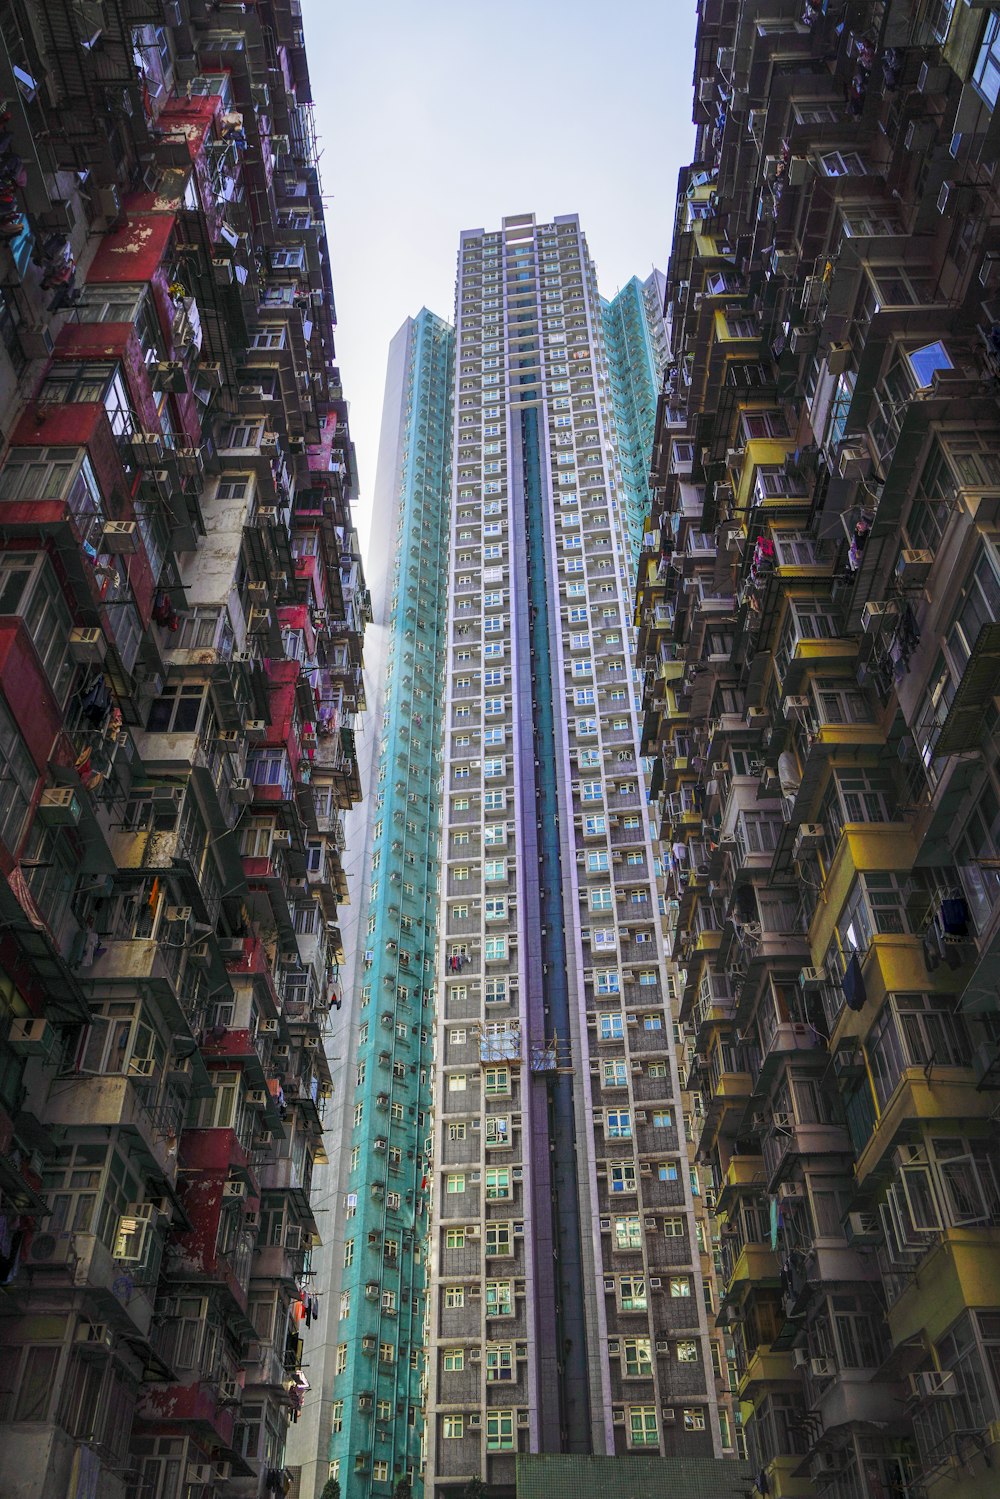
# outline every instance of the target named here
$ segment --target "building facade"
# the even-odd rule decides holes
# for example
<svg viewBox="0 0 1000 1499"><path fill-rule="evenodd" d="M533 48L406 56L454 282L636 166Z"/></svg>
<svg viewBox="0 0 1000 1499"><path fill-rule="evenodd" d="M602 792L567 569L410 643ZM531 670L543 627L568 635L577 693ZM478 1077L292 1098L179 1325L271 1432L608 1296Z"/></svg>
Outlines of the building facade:
<svg viewBox="0 0 1000 1499"><path fill-rule="evenodd" d="M576 216L540 225L529 215L505 219L499 231L463 233L459 254L443 812L443 886L436 1025L428 1357L427 1485L435 1495L459 1492L478 1473L497 1495L512 1492L517 1451L718 1453L721 1445L670 1012L664 982L656 871L646 811L631 653L629 535L612 433L610 383L595 272Z"/></svg>
<svg viewBox="0 0 1000 1499"><path fill-rule="evenodd" d="M999 134L998 10L955 3L811 4L710 0L699 7L695 92L696 157L681 179L667 289L674 347L655 423L654 500L638 582L639 651L645 668L643 750L655 757L652 785L667 869L692 1087L701 1093L697 1160L714 1174L724 1285L718 1324L733 1344L743 1423L759 1491L773 1495L977 1497L995 1489L1000 1392L992 1346L1000 1317L1000 1162L996 1142L1000 824L996 695L1000 686L997 243L994 176Z"/></svg>
<svg viewBox="0 0 1000 1499"><path fill-rule="evenodd" d="M614 298L602 301L602 316L613 416L610 427L616 447L621 483L623 504L633 567L638 564L645 519L650 510L649 463L653 445L657 402L669 356L669 333L664 315L665 276L655 269L644 282L634 276Z"/></svg>
<svg viewBox="0 0 1000 1499"><path fill-rule="evenodd" d="M3 1491L14 1499L224 1499L286 1492L285 1435L308 1395L300 1338L322 1291L310 1261L318 1230L309 1195L331 1081L323 1041L343 954L337 908L346 896L343 819L359 792L354 719L364 704L360 661L368 600L351 510L355 465L333 342L334 312L302 24L295 5L6 4L0 8L3 127L0 523L0 695L5 785L0 846L0 1336L5 1372L0 1404Z"/></svg>
<svg viewBox="0 0 1000 1499"><path fill-rule="evenodd" d="M424 1328L433 1011L438 946L439 822L451 448L450 437L454 335L451 326L425 309L402 326L390 346L372 519L373 555L385 558L373 587L373 623L367 660L371 717L366 827L356 840L363 851L363 914L358 923L349 1013L338 1031L345 1109L338 1170L324 1169L319 1185L336 1226L319 1259L331 1303L321 1337L305 1340L310 1371L322 1368L320 1430L307 1439L321 1454L309 1495L332 1475L346 1497L391 1493L401 1481L420 1493L424 1426Z"/></svg>

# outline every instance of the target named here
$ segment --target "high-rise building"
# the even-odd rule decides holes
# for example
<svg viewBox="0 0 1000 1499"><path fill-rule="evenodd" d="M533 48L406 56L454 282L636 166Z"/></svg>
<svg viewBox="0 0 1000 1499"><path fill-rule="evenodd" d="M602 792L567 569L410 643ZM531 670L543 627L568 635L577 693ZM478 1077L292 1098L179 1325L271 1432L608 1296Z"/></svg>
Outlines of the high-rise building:
<svg viewBox="0 0 1000 1499"><path fill-rule="evenodd" d="M343 1104L342 1133L316 1186L327 1207L323 1250L316 1260L330 1304L318 1333L305 1341L311 1381L320 1393L318 1420L296 1435L295 1452L307 1467L304 1494L319 1493L328 1476L338 1479L346 1499L390 1492L403 1480L419 1491L424 1427L423 1362L433 1011L438 942L439 822L451 468L450 422L454 345L453 327L425 309L402 326L390 345L372 518L373 558L381 559L371 577L374 619L365 638L371 733L364 759L367 818L355 841L363 857L352 979L330 1048L338 1052Z"/></svg>
<svg viewBox="0 0 1000 1499"><path fill-rule="evenodd" d="M651 507L649 473L658 398L669 357L669 337L664 315L665 276L655 269L644 282L634 276L614 298L602 302L603 327L612 405L612 419L609 425L618 459L623 504L633 567L637 565L642 545L644 524Z"/></svg>
<svg viewBox="0 0 1000 1499"><path fill-rule="evenodd" d="M613 433L611 386L595 271L576 215L541 224L526 215L504 219L500 230L463 232L459 255L445 713L442 914L436 1019L431 1274L427 1318L428 1382L427 1483L434 1496L455 1493L478 1473L496 1494L511 1493L518 1450L709 1455L722 1452L703 1282L663 954L656 862L648 823L632 658L630 536Z"/></svg>
<svg viewBox="0 0 1000 1499"><path fill-rule="evenodd" d="M708 2L699 6L695 80L696 157L681 178L667 283L674 350L655 425L654 502L637 590L645 680L643 750L656 757L651 785L668 869L691 1086L702 1094L697 1158L716 1178L724 1283L719 1323L732 1343L746 1438L760 1494L972 1499L995 1491L1000 1420L996 1341L1000 1328L1000 1154L997 1137L1000 935L1000 553L998 549L1000 314L996 224L1000 13L960 4Z"/></svg>
<svg viewBox="0 0 1000 1499"><path fill-rule="evenodd" d="M256 4L0 3L0 430L0 735L4 788L0 818L0 1486L6 1499L258 1499L286 1492L285 1431L308 1397L300 1331L317 1307L311 1184L331 1082L323 1041L342 954L337 908L347 895L342 818L360 792L353 726L364 701L360 662L368 601L351 511L355 465L334 346L333 294L299 7L262 0Z"/></svg>

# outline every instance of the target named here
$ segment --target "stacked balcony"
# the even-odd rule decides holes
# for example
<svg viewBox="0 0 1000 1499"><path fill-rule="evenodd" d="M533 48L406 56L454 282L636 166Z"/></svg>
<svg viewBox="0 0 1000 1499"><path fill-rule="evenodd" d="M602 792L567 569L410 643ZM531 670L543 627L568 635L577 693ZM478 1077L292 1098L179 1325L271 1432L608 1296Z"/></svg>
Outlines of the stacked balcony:
<svg viewBox="0 0 1000 1499"><path fill-rule="evenodd" d="M682 177L666 296L673 351L660 398L637 605L644 702L643 748L654 757L651 789L668 858L665 879L702 1159L715 1173L723 1287L718 1320L733 1343L743 1426L760 1488L773 1495L896 1493L923 1499L985 1492L995 1462L1000 1389L986 1371L996 1310L997 1166L991 1123L1000 1076L995 976L1000 907L995 693L1000 685L1000 564L995 537L998 430L993 189L981 175L995 148L997 99L987 77L997 17L971 6L719 3L700 7L695 88L696 157Z"/></svg>
<svg viewBox="0 0 1000 1499"><path fill-rule="evenodd" d="M3 1439L6 1461L31 1499L85 1489L116 1499L250 1499L285 1482L285 1432L305 1400L300 1324L317 1306L311 1180L332 1083L323 1043L343 961L337 911L346 894L342 813L361 797L353 749L367 596L351 516L353 453L333 347L332 297L302 32L280 4L230 14L223 32L207 7L60 4L10 9L20 70L6 82L11 136L23 163L19 230L0 250L16 309L4 354L8 445L0 473L0 565L8 582L0 625L0 710L10 791L0 833L3 999L0 1009L0 1218L7 1247Z"/></svg>

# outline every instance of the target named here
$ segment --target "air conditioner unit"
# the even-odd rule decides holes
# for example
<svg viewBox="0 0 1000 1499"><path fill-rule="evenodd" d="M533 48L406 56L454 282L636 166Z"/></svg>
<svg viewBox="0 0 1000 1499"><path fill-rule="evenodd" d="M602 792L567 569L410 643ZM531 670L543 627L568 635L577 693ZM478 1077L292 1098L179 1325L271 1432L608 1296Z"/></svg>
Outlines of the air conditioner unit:
<svg viewBox="0 0 1000 1499"><path fill-rule="evenodd" d="M276 507L264 506L258 506L256 513L256 519L259 525L264 526L272 526L277 523L278 515L278 511Z"/></svg>
<svg viewBox="0 0 1000 1499"><path fill-rule="evenodd" d="M247 1188L246 1183L241 1180L231 1180L224 1183L223 1188L223 1199L243 1199L246 1195Z"/></svg>
<svg viewBox="0 0 1000 1499"><path fill-rule="evenodd" d="M117 555L133 554L138 550L139 534L137 524L133 521L112 521L106 523L103 529L100 546L101 551Z"/></svg>
<svg viewBox="0 0 1000 1499"><path fill-rule="evenodd" d="M808 714L811 706L809 697L804 695L789 695L783 701L783 715L786 721L802 721Z"/></svg>
<svg viewBox="0 0 1000 1499"><path fill-rule="evenodd" d="M833 343L830 348L827 355L827 370L832 375L841 375L847 370L851 357L851 349L849 344L843 343Z"/></svg>
<svg viewBox="0 0 1000 1499"><path fill-rule="evenodd" d="M165 908L164 917L165 921L169 923L185 923L191 920L192 914L192 908L189 906L174 906L172 905Z"/></svg>
<svg viewBox="0 0 1000 1499"><path fill-rule="evenodd" d="M793 1364L795 1368L800 1369L807 1367L810 1361L810 1357L807 1348L802 1347L793 1349Z"/></svg>
<svg viewBox="0 0 1000 1499"><path fill-rule="evenodd" d="M799 986L804 990L814 990L822 987L826 980L825 970L821 967L803 967L799 973Z"/></svg>
<svg viewBox="0 0 1000 1499"><path fill-rule="evenodd" d="M24 324L18 329L18 334L21 350L26 359L47 359L52 356L54 348L53 340L49 331L43 324Z"/></svg>
<svg viewBox="0 0 1000 1499"><path fill-rule="evenodd" d="M217 743L222 746L229 746L238 745L240 738L239 731L234 729L219 730L214 736Z"/></svg>
<svg viewBox="0 0 1000 1499"><path fill-rule="evenodd" d="M834 1360L823 1357L814 1357L809 1360L810 1373L817 1378L825 1378L832 1377L836 1371Z"/></svg>
<svg viewBox="0 0 1000 1499"><path fill-rule="evenodd" d="M23 1056L39 1056L49 1059L57 1049L58 1039L54 1026L50 1021L40 1018L17 1018L12 1021L8 1039L9 1046L17 1054Z"/></svg>
<svg viewBox="0 0 1000 1499"><path fill-rule="evenodd" d="M859 480L869 476L872 471L872 459L870 453L866 447L845 446L840 453L838 463L839 475L846 480Z"/></svg>
<svg viewBox="0 0 1000 1499"><path fill-rule="evenodd" d="M107 650L107 641L102 631L98 628L76 627L70 631L68 646L71 659L78 664L99 664L104 660Z"/></svg>
<svg viewBox="0 0 1000 1499"><path fill-rule="evenodd" d="M83 810L79 797L72 786L46 788L43 792L38 808L38 817L45 826L77 826Z"/></svg>
<svg viewBox="0 0 1000 1499"><path fill-rule="evenodd" d="M937 133L937 126L935 120L928 118L911 120L906 130L904 140L905 150L917 154L922 154L930 150L934 143Z"/></svg>
<svg viewBox="0 0 1000 1499"><path fill-rule="evenodd" d="M269 1095L266 1089L254 1089L246 1091L245 1098L245 1102L248 1108L255 1109L266 1109L269 1097Z"/></svg>
<svg viewBox="0 0 1000 1499"><path fill-rule="evenodd" d="M900 554L895 571L897 579L904 584L924 583L933 565L934 555L929 549L904 549Z"/></svg>
<svg viewBox="0 0 1000 1499"><path fill-rule="evenodd" d="M916 1399L923 1400L954 1396L958 1394L957 1384L953 1370L923 1371L910 1375L910 1383L912 1394Z"/></svg>
<svg viewBox="0 0 1000 1499"><path fill-rule="evenodd" d="M241 777L233 780L229 791L234 802L245 805L253 801L253 786L249 778Z"/></svg>
<svg viewBox="0 0 1000 1499"><path fill-rule="evenodd" d="M825 838L825 829L822 824L802 823L798 830L793 845L793 859L798 859L803 853L815 850L821 847Z"/></svg>
<svg viewBox="0 0 1000 1499"><path fill-rule="evenodd" d="M272 845L279 847L290 847L292 839L290 831L286 829L276 829L272 835Z"/></svg>
<svg viewBox="0 0 1000 1499"><path fill-rule="evenodd" d="M778 1192L779 1199L783 1201L797 1201L802 1200L804 1194L802 1184L797 1182L784 1182L779 1185Z"/></svg>
<svg viewBox="0 0 1000 1499"><path fill-rule="evenodd" d="M265 734L267 729L267 722L263 719L248 719L244 721L244 731L248 736L255 737L261 736Z"/></svg>
<svg viewBox="0 0 1000 1499"><path fill-rule="evenodd" d="M250 634L264 634L271 628L271 616L269 610L265 609L251 608L249 614L247 625Z"/></svg>
<svg viewBox="0 0 1000 1499"><path fill-rule="evenodd" d="M898 604L893 600L887 601L869 601L863 606L862 615L862 625L865 632L877 631L885 621L894 618L898 615Z"/></svg>
<svg viewBox="0 0 1000 1499"><path fill-rule="evenodd" d="M883 1239L878 1214L871 1212L854 1212L848 1214L845 1227L847 1242L853 1246L876 1245Z"/></svg>
<svg viewBox="0 0 1000 1499"><path fill-rule="evenodd" d="M112 1348L114 1341L113 1331L107 1323L84 1322L79 1323L75 1331L74 1338L75 1343L95 1348Z"/></svg>
<svg viewBox="0 0 1000 1499"><path fill-rule="evenodd" d="M259 1022L258 1029L259 1034L273 1034L278 1031L279 1025L277 1019L263 1019ZM242 948L242 940L237 938L240 942L241 950Z"/></svg>
<svg viewBox="0 0 1000 1499"><path fill-rule="evenodd" d="M206 1485L214 1482L214 1473L212 1465L208 1463L187 1463L185 1471L185 1482L189 1485Z"/></svg>

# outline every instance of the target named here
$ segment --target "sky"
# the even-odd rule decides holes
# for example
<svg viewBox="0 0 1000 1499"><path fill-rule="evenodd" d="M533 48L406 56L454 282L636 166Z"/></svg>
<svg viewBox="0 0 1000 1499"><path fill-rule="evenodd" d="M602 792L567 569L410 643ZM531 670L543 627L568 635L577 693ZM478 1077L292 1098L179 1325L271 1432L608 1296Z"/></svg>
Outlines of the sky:
<svg viewBox="0 0 1000 1499"><path fill-rule="evenodd" d="M502 4L471 0L302 0L338 320L337 352L358 458L360 496L355 513L363 544L367 542L369 503L374 483L385 367L390 340L402 322L425 306L449 319L453 316L456 255L462 228L498 228L502 216L533 211L541 223L560 213L579 213L604 296L668 260L678 168L690 160L696 0L506 0Z"/></svg>

